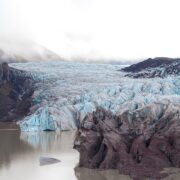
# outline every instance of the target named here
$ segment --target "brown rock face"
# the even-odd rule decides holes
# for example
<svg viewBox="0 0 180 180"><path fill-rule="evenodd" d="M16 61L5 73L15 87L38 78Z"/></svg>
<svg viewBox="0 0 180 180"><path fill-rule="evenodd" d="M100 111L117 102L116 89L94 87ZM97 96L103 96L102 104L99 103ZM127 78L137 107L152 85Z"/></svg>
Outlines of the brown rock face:
<svg viewBox="0 0 180 180"><path fill-rule="evenodd" d="M129 175L135 179L143 179L147 177L159 179L167 175L159 172L168 167L180 167L180 105L176 104L151 104L130 114L128 111L118 116L106 111L102 109L97 109L97 111L90 114L85 117L77 134L74 144L74 148L80 152L80 157L79 166L88 168L109 169L118 169L121 174Z"/></svg>

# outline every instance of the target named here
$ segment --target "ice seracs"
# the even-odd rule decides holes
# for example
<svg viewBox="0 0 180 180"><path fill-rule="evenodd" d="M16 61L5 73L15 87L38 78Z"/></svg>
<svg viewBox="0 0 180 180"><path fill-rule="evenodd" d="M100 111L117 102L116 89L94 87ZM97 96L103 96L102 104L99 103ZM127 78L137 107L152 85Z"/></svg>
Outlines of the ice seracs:
<svg viewBox="0 0 180 180"><path fill-rule="evenodd" d="M31 112L23 120L19 122L20 126L23 131L55 130L69 130L76 129L87 114L95 111L97 107L101 107L115 114L120 114L124 112L128 109L132 112L145 106L151 103L162 102L171 102L180 103L180 77L178 76L168 77L163 79L159 78L149 79L138 79L134 80L134 78L124 77L125 73L117 70L123 67L119 65L99 64L78 63L72 62L30 62L28 63L22 63L12 64L13 67L24 70L33 75L33 78L36 82L32 101Z"/></svg>
<svg viewBox="0 0 180 180"><path fill-rule="evenodd" d="M79 123L79 117L82 119L88 112L92 112L95 108L96 105L91 102L88 98L92 98L88 94L88 92L106 88L110 86L117 86L121 78L122 77L118 75L123 73L117 71L120 66L102 64L96 65L97 64L92 64L69 62L38 62L36 63L32 62L30 63L24 63L12 64L13 67L27 71L27 73L31 73L32 77L35 82L35 90L33 96L31 110L30 115L20 122L21 129L24 131L29 131L36 130L34 131L45 130L54 130L54 126L56 130L67 130L76 129ZM44 118L47 120L53 119L55 125L50 127L45 126L41 118L44 113L44 108L48 108L47 116L52 118Z"/></svg>

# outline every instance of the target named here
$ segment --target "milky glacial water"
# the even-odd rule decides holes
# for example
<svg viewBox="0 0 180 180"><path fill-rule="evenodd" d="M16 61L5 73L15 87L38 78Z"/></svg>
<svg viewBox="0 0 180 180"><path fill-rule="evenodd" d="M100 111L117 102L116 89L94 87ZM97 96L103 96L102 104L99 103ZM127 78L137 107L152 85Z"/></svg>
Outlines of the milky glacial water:
<svg viewBox="0 0 180 180"><path fill-rule="evenodd" d="M96 170L92 170L84 168L74 168L78 165L79 153L73 149L73 141L75 136L75 132L58 132L24 133L20 133L20 131L11 129L9 130L1 129L0 132L0 180L64 180L126 180L131 179L127 176L119 175L117 171L110 170L105 172ZM44 166L40 166L39 157L47 157L58 158L61 162L59 163L46 165Z"/></svg>
<svg viewBox="0 0 180 180"><path fill-rule="evenodd" d="M41 180L39 179L47 180L51 179L54 180L76 180L74 169L78 161L78 152L72 149L72 145L74 134L74 132L55 133L55 132L30 133L24 134L16 131L0 131L0 180ZM41 156L57 158L62 161L60 163L44 166L40 166L39 159Z"/></svg>
<svg viewBox="0 0 180 180"><path fill-rule="evenodd" d="M58 132L45 132L27 133L23 133L16 129L13 125L9 130L0 127L0 180L65 180L128 180L132 179L128 176L120 175L118 171L112 170L102 171L82 168L77 167L79 158L79 153L73 149L73 143L76 131ZM180 180L180 169L176 168L170 168L163 171L170 173L170 175L164 179L168 180ZM61 162L55 164L51 164L43 166L41 166L39 161L40 157L49 157L59 159Z"/></svg>

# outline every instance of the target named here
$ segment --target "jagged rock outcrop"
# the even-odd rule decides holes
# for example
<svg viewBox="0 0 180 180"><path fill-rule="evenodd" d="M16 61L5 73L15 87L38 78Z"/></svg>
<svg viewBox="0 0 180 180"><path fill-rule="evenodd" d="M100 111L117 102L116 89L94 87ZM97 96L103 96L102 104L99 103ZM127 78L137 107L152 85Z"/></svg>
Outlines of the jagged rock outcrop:
<svg viewBox="0 0 180 180"><path fill-rule="evenodd" d="M169 75L176 75L174 76L180 75L180 59L166 58L157 58L153 59L148 59L139 63L135 64L132 65L121 70L128 73L124 76L130 77L137 78L148 78L161 77L163 78L168 76Z"/></svg>
<svg viewBox="0 0 180 180"><path fill-rule="evenodd" d="M28 76L25 72L18 70L9 67L7 63L4 63L0 64L0 121L16 121L28 113L30 105L31 105L31 96L33 92L33 81L30 76Z"/></svg>
<svg viewBox="0 0 180 180"><path fill-rule="evenodd" d="M74 148L80 152L79 166L88 168L109 169L118 169L121 174L129 175L135 179L143 179L147 177L158 179L167 176L161 172L165 167L180 167L180 105L171 103L167 104L159 103L153 103L136 110L132 112L128 111L122 113L118 115L114 115L110 112L102 109L98 109L94 112L86 116L81 124L74 143Z"/></svg>

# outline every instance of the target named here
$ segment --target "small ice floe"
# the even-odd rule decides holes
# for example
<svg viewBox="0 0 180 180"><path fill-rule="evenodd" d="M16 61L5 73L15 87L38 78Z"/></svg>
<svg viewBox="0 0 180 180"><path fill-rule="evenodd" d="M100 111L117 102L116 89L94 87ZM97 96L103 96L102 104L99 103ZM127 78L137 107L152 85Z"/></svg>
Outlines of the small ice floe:
<svg viewBox="0 0 180 180"><path fill-rule="evenodd" d="M48 165L57 163L62 162L58 159L47 157L40 157L39 160L40 166Z"/></svg>

